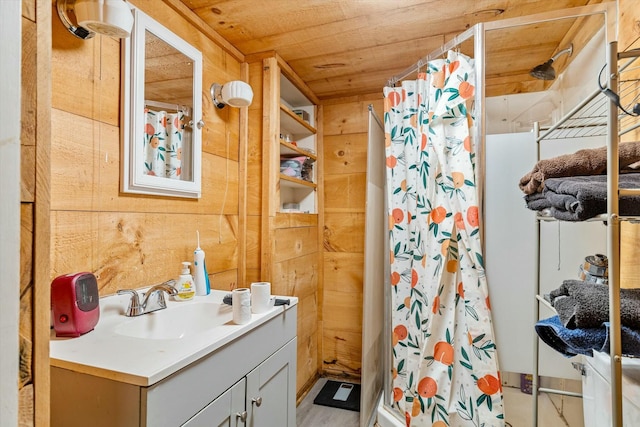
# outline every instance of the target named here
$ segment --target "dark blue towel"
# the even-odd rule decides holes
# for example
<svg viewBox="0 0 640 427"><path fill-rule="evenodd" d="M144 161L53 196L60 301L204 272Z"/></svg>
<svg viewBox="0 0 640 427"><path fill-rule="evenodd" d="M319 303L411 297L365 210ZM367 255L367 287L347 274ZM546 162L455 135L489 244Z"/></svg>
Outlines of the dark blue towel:
<svg viewBox="0 0 640 427"><path fill-rule="evenodd" d="M557 315L550 318L541 320L535 325L536 332L545 343L555 350L568 357L572 357L578 354L593 356L593 350L608 353L610 344L609 333L610 327L608 322L604 322L600 328L587 328L569 329L564 326ZM640 356L640 333L623 325L621 328L622 344L622 353L625 355Z"/></svg>

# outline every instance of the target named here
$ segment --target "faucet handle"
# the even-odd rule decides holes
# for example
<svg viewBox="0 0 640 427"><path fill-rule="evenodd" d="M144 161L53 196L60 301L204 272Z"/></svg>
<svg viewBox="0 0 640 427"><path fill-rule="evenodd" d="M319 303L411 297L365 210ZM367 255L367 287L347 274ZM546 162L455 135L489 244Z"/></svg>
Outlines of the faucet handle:
<svg viewBox="0 0 640 427"><path fill-rule="evenodd" d="M118 295L130 294L131 298L127 309L126 316L132 317L133 316L138 316L144 312L143 306L141 306L138 293L134 290L128 289L117 290Z"/></svg>

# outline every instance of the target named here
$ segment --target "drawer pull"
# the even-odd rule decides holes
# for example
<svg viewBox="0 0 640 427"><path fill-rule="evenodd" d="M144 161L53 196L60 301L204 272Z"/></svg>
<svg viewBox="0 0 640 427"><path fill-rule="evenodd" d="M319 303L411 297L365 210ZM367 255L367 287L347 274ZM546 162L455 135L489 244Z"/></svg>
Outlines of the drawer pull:
<svg viewBox="0 0 640 427"><path fill-rule="evenodd" d="M243 411L243 412L236 413L236 417L240 419L242 422L246 422L247 418L247 411Z"/></svg>
<svg viewBox="0 0 640 427"><path fill-rule="evenodd" d="M260 407L262 403L262 397L258 397L256 398L252 398L252 403L255 403L257 407Z"/></svg>

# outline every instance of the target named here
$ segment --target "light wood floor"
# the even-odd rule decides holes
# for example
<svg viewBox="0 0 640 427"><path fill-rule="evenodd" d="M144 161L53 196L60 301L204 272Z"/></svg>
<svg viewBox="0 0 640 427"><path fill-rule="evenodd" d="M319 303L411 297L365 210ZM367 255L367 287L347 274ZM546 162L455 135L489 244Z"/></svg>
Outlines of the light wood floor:
<svg viewBox="0 0 640 427"><path fill-rule="evenodd" d="M355 427L359 426L359 412L324 406L314 404L313 401L326 382L327 378L320 378L314 385L310 391L297 408L296 415L297 427Z"/></svg>
<svg viewBox="0 0 640 427"><path fill-rule="evenodd" d="M359 413L357 412L317 405L313 405L313 401L326 382L327 378L320 378L297 408L296 418L298 427L359 427ZM582 402L580 398L566 397L555 397L551 399L549 395L541 394L539 402L539 411L540 417L538 421L538 426L569 427L584 427L582 416ZM521 392L519 388L504 387L504 401L507 426L516 427L530 427L532 423L531 411L532 407L532 397Z"/></svg>

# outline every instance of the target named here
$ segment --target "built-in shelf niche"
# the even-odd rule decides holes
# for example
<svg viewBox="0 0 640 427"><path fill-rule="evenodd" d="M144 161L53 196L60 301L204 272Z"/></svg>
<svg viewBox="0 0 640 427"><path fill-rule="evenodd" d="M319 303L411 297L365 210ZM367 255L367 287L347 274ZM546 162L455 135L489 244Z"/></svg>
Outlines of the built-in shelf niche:
<svg viewBox="0 0 640 427"><path fill-rule="evenodd" d="M279 150L281 158L290 157L305 156L312 162L317 161L315 115L316 107L297 87L281 74L280 79L280 129ZM316 181L317 171L314 163L311 174L311 181L301 179L280 174L279 179L280 204L279 208L280 212L290 212L317 213L317 186ZM305 112L297 115L296 111Z"/></svg>

